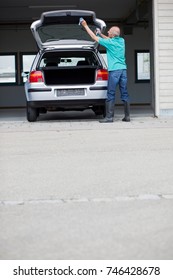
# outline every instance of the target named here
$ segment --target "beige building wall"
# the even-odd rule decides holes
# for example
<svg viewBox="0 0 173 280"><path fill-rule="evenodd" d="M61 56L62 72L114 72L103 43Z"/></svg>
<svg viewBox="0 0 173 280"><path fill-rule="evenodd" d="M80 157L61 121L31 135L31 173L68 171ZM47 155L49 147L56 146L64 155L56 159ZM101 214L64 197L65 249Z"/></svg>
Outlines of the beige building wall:
<svg viewBox="0 0 173 280"><path fill-rule="evenodd" d="M155 99L155 116L168 115L173 115L173 0L153 0L153 8L154 40L154 77Z"/></svg>

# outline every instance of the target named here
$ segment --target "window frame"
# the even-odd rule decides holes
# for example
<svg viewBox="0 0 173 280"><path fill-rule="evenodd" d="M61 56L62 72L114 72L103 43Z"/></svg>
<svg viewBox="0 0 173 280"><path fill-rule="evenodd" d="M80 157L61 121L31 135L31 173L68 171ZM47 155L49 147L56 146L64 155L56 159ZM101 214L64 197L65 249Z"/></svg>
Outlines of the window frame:
<svg viewBox="0 0 173 280"><path fill-rule="evenodd" d="M22 73L24 72L23 65L24 67L23 62L23 56L26 55L32 55L36 56L38 52L20 52L19 56L20 54L20 74L19 72L20 78L20 85L24 85L25 82L23 81L24 77L22 77ZM32 67L32 64L31 65Z"/></svg>
<svg viewBox="0 0 173 280"><path fill-rule="evenodd" d="M141 53L148 53L149 55L149 60L150 58L150 51L148 50L135 50L135 83L150 83L151 77L151 70L150 73L150 78L146 78L145 80L145 78L141 79L138 78L138 54ZM149 68L150 70L151 61L150 59L149 62Z"/></svg>
<svg viewBox="0 0 173 280"><path fill-rule="evenodd" d="M4 82L0 83L1 88L3 86L14 86L18 85L18 65L17 52L0 52L0 57L3 56L14 56L15 67L14 71L15 69L15 74L14 78L15 76L15 81L13 82Z"/></svg>

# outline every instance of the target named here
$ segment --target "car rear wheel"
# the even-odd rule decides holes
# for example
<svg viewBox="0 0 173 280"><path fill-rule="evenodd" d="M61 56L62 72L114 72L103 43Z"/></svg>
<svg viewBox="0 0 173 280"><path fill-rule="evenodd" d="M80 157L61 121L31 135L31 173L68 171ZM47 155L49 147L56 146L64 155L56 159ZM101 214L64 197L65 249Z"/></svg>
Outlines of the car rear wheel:
<svg viewBox="0 0 173 280"><path fill-rule="evenodd" d="M103 115L104 118L105 116L105 106L95 106L94 105L93 110L96 116Z"/></svg>
<svg viewBox="0 0 173 280"><path fill-rule="evenodd" d="M35 122L36 121L38 116L39 116L39 112L38 108L34 108L30 106L28 102L27 103L27 107L26 111L27 119L29 122Z"/></svg>

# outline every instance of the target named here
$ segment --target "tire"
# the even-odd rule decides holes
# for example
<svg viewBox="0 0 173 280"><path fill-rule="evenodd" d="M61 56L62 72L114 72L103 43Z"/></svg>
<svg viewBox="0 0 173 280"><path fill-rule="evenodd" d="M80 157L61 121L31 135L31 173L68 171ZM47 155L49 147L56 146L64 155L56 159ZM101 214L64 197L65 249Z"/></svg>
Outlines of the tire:
<svg viewBox="0 0 173 280"><path fill-rule="evenodd" d="M103 116L104 118L105 114L105 106L104 105L102 106L95 106L94 105L93 110L96 116L104 115Z"/></svg>
<svg viewBox="0 0 173 280"><path fill-rule="evenodd" d="M39 108L39 113L42 114L46 114L47 113L47 109L45 108Z"/></svg>
<svg viewBox="0 0 173 280"><path fill-rule="evenodd" d="M27 119L29 122L35 122L36 121L38 116L39 116L39 110L36 108L31 107L27 101L27 107L26 111Z"/></svg>

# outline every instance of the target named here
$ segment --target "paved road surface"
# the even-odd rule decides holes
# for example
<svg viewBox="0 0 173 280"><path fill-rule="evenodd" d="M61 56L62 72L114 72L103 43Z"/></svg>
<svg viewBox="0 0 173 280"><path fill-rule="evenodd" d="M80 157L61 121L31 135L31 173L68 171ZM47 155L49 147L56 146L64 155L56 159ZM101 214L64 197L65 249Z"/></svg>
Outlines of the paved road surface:
<svg viewBox="0 0 173 280"><path fill-rule="evenodd" d="M27 123L23 115L18 118L1 118L0 125L0 175L1 179L0 194L0 219L1 223L0 238L0 259L6 259L123 259L173 259L173 119L156 119L149 115L145 116L132 116L131 123L122 123L119 115L113 124L101 124L92 116L80 114L73 118L68 117L60 118L44 117L35 123Z"/></svg>

